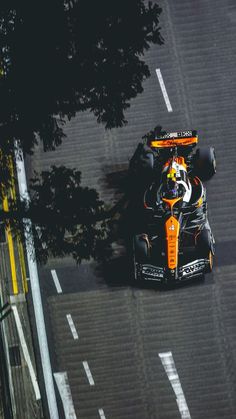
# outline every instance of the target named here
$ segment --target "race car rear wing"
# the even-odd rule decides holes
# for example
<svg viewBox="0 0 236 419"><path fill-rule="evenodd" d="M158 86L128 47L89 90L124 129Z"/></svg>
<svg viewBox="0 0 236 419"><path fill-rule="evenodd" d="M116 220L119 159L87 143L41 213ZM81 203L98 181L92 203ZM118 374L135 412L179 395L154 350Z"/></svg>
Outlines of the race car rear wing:
<svg viewBox="0 0 236 419"><path fill-rule="evenodd" d="M158 138L153 139L155 140L149 140L148 145L153 148L169 148L179 146L186 146L195 145L198 143L198 139L197 132L196 130L193 131L188 131L174 132L166 133L162 135L159 135Z"/></svg>

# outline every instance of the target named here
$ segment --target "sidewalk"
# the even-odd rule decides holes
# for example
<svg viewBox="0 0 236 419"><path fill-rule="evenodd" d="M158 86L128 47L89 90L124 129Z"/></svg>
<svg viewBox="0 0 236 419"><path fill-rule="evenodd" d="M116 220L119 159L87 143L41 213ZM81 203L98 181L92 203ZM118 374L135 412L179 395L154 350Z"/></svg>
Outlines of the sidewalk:
<svg viewBox="0 0 236 419"><path fill-rule="evenodd" d="M43 419L41 396L38 387L37 374L29 319L26 299L24 294L27 290L26 276L23 256L15 237L12 241L12 249L9 245L8 236L6 235L6 242L0 243L0 292L1 308L8 302L12 311L4 318L0 324L0 332L5 356L1 357L1 363L5 362L6 376L7 383L0 377L1 381L0 394L0 419L4 418L3 411L7 391L8 393L11 413L7 417L15 419ZM8 385L8 389L4 388Z"/></svg>

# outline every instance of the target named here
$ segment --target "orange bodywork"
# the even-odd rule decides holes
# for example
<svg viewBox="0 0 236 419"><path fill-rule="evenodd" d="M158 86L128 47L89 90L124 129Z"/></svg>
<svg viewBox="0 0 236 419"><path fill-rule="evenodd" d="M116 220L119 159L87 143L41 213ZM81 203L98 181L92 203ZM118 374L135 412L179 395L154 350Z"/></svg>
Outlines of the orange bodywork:
<svg viewBox="0 0 236 419"><path fill-rule="evenodd" d="M187 170L187 165L186 165L184 157L176 157L175 160L175 162L181 165Z"/></svg>
<svg viewBox="0 0 236 419"><path fill-rule="evenodd" d="M162 197L163 202L164 202L170 206L170 210L172 210L174 205L183 198L180 197L178 198L171 199L163 198Z"/></svg>
<svg viewBox="0 0 236 419"><path fill-rule="evenodd" d="M179 241L179 237L180 225L177 219L173 216L172 216L167 219L167 220L165 224L166 240L167 254L167 260L168 268L172 270L176 268L178 264L178 255Z"/></svg>
<svg viewBox="0 0 236 419"><path fill-rule="evenodd" d="M174 160L173 159L169 159L163 166L163 168L170 166L172 162L173 161L177 163L181 165L187 170L187 167L184 157L183 157L177 156L179 157L175 157Z"/></svg>
<svg viewBox="0 0 236 419"><path fill-rule="evenodd" d="M198 142L198 138L196 137L190 137L188 138L178 138L163 140L154 140L150 142L150 146L156 148L162 148L178 146L187 146L193 144L197 144Z"/></svg>

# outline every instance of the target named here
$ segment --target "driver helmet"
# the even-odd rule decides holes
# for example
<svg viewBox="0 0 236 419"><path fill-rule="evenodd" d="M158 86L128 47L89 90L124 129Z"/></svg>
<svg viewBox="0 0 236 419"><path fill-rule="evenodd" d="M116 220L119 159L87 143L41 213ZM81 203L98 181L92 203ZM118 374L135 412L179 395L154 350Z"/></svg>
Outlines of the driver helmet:
<svg viewBox="0 0 236 419"><path fill-rule="evenodd" d="M181 184L178 184L178 182L176 178L176 170L172 167L168 172L166 176L166 178L163 183L162 192L163 199L164 198L169 199L173 199L177 198L182 197L184 192Z"/></svg>
<svg viewBox="0 0 236 419"><path fill-rule="evenodd" d="M177 182L175 180L171 179L167 179L166 183L164 184L163 185L163 191L162 189L163 194L162 194L164 198L170 199L174 199L178 197L179 195L179 186Z"/></svg>

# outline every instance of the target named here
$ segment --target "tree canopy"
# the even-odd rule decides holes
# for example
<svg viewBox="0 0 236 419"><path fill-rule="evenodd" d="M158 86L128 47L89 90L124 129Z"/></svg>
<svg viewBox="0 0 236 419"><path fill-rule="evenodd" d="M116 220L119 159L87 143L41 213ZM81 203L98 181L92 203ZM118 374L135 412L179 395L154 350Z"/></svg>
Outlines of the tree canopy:
<svg viewBox="0 0 236 419"><path fill-rule="evenodd" d="M85 0L42 0L38 2L20 2L16 0L2 0L0 8L0 177L2 184L9 185L8 155L12 155L15 140L19 141L24 153L32 153L35 145L39 140L43 142L44 150L52 150L62 142L64 136L63 125L80 111L91 110L99 123L103 123L106 128L118 127L126 124L125 111L130 105L130 100L143 91L142 83L150 74L148 67L143 58L144 53L149 49L151 44L162 44L163 40L160 33L159 20L161 9L157 4L141 0L101 0L92 4ZM29 217L33 222L37 253L41 261L46 261L50 255L60 256L72 254L78 262L91 256L95 258L105 257L109 254L110 232L107 220L114 210L107 211L95 190L81 187L81 173L77 170L53 167L51 171L44 172L34 180L31 186L32 200L29 207L13 200L8 213L2 214L2 218L17 232L22 231L22 219Z"/></svg>
<svg viewBox="0 0 236 419"><path fill-rule="evenodd" d="M11 177L10 188L11 194L7 193L7 187L3 188L4 195L8 195L9 208L1 211L1 220L11 227L14 234L20 235L24 241L25 230L28 242L32 240L30 224L25 220L31 220L36 253L38 261L45 264L50 256L59 257L70 255L79 263L84 259L107 260L112 254L112 242L118 238L127 237L132 230L135 220L134 214L138 215L137 211L143 198L143 188L147 186L145 176L137 182L137 174L135 168L135 162L136 154L143 150L143 144L139 143L136 151L130 162L130 167L121 183L116 185L123 196L112 208L106 207L105 203L100 199L96 190L81 185L81 172L75 169L71 169L64 166L52 166L50 170L44 171L40 174L35 172L30 184L31 199L22 201L18 199L16 194L12 192L15 188L14 183L14 176ZM161 126L157 126L143 137L144 140L151 139L164 132ZM9 165L9 158L7 164Z"/></svg>
<svg viewBox="0 0 236 419"><path fill-rule="evenodd" d="M90 110L96 117L98 121L104 123L107 128L121 126L126 122L124 112L130 106L129 101L142 91L142 83L149 75L149 70L142 58L145 51L149 49L151 43L162 44L163 40L160 33L159 20L161 9L157 4L147 3L142 0L121 0L117 1L105 0L95 1L91 3L86 0L43 0L36 2L25 2L14 0L2 0L0 7L0 95L1 99L0 112L0 145L2 149L11 149L14 139L20 139L24 152L30 153L38 139L42 140L45 150L54 149L63 139L63 123L80 111Z"/></svg>
<svg viewBox="0 0 236 419"><path fill-rule="evenodd" d="M21 201L11 194L8 194L8 201L9 205L7 210L1 210L1 220L10 226L14 235L20 235L23 242L25 233L29 242L32 240L31 229L31 223L34 240L37 259L41 262L45 263L50 256L58 257L62 257L66 255L72 255L79 264L84 259L88 259L92 257L95 259L106 259L111 253L111 234L109 226L109 219L114 211L106 209L104 203L100 200L96 190L86 187L81 186L81 173L75 169L70 169L63 166L52 166L50 170L42 172L40 175L35 172L35 176L31 181L31 201L25 200Z"/></svg>
<svg viewBox="0 0 236 419"><path fill-rule="evenodd" d="M74 169L70 169L63 166L57 167L53 165L50 171L43 171L40 176L36 176L32 181L31 188L31 194L32 198L28 209L26 213L33 223L34 233L36 248L36 254L41 261L46 261L49 256L64 256L70 254L79 262L83 259L88 259L92 257L95 259L105 258L110 254L109 239L110 234L108 225L104 219L106 211L103 203L99 198L98 193L93 189L81 186L81 173Z"/></svg>

